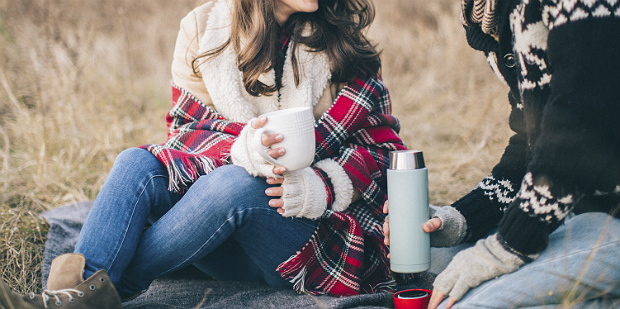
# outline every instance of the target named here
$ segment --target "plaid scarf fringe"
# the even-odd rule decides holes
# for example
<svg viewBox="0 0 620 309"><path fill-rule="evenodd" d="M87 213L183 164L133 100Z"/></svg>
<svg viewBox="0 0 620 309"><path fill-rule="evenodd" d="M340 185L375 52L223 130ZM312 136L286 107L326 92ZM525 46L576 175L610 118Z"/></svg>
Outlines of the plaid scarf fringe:
<svg viewBox="0 0 620 309"><path fill-rule="evenodd" d="M162 145L145 145L139 146L153 153L166 167L169 174L169 190L176 192L184 192L202 175L206 175L218 167L229 163L230 148L241 131L245 124L228 121L212 109L201 102L188 92L172 83L172 100L173 106L166 116L168 131L168 140Z"/></svg>
<svg viewBox="0 0 620 309"><path fill-rule="evenodd" d="M166 167L169 177L169 183L168 190L174 192L183 192L191 186L201 175L205 175L216 169L218 167L229 163L225 160L217 160L213 158L203 157L199 155L189 156L183 156L175 155L173 151L157 145L150 145L146 147L146 149L156 155L159 160L163 162L171 162Z"/></svg>

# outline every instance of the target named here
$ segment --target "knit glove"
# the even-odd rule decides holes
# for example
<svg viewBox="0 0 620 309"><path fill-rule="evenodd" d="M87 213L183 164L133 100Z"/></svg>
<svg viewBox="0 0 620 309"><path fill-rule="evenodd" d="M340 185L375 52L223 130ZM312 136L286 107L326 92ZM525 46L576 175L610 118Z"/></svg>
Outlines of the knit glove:
<svg viewBox="0 0 620 309"><path fill-rule="evenodd" d="M257 129L252 128L251 124L254 119L251 119L244 127L231 147L230 156L233 164L243 167L248 173L254 176L267 177L272 177L277 178L282 176L275 175L273 172L274 165L267 161L259 154L258 149L254 149L254 143L253 143Z"/></svg>
<svg viewBox="0 0 620 309"><path fill-rule="evenodd" d="M429 205L429 212L430 218L439 218L442 222L441 226L434 232L430 234L430 243L432 247L451 247L462 243L466 235L467 229L466 220L462 214L452 206L445 206L441 207Z"/></svg>
<svg viewBox="0 0 620 309"><path fill-rule="evenodd" d="M537 256L530 256L522 258L506 249L497 238L497 234L493 234L485 239L480 240L472 247L459 252L453 259L448 266L436 279L433 284L434 288L445 295L449 295L453 300L457 301L461 299L469 289L473 288L490 279L509 273L513 272L525 263L524 258L536 258Z"/></svg>
<svg viewBox="0 0 620 309"><path fill-rule="evenodd" d="M352 201L354 189L352 183L342 167L333 160L327 159L316 163L314 167L310 167L284 174L284 180L281 186L283 189L283 195L281 198L284 203L283 209L285 210L282 215L286 217L303 217L313 219L321 217L325 211L329 208L335 211L345 211Z"/></svg>

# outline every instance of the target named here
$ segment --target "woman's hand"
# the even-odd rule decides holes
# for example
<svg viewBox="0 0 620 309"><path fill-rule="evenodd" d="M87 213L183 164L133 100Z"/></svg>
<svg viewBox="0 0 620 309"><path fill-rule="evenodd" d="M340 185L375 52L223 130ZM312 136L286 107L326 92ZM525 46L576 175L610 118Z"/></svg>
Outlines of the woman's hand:
<svg viewBox="0 0 620 309"><path fill-rule="evenodd" d="M321 217L325 212L327 208L327 194L324 181L315 171L311 166L304 169L288 172L282 177L268 177L266 180L269 185L277 185L266 189L264 194L273 198L268 201L269 206L276 208L279 214L285 217L292 217L314 219Z"/></svg>
<svg viewBox="0 0 620 309"><path fill-rule="evenodd" d="M433 218L423 223L423 230L428 233L436 232L442 225L442 220L439 218ZM384 240L385 245L388 246L390 242L389 237L389 215L385 221L383 225L383 229L385 237ZM383 208L383 213L388 214L389 208L387 199Z"/></svg>
<svg viewBox="0 0 620 309"><path fill-rule="evenodd" d="M280 198L274 198L269 201L269 206L276 208L278 213L283 214L285 210L282 208L284 205L284 201ZM271 197L281 197L283 194L283 188L280 186L271 187L265 190L265 194ZM285 179L281 177L277 178L270 177L266 180L268 184L274 185L275 184L281 185ZM275 167L274 172L275 174Z"/></svg>
<svg viewBox="0 0 620 309"><path fill-rule="evenodd" d="M283 140L283 136L279 133L271 134L264 133L261 137L261 141L262 145L268 147ZM281 197L283 194L283 188L280 186L274 186L266 189L265 194L271 197ZM269 206L277 208L277 212L281 214L285 212L283 208L285 202L280 198L274 198L269 201ZM267 150L267 154L274 158L278 158L285 154L285 149L281 147ZM261 128L267 123L267 117L260 117L251 122L252 128L257 129ZM283 177L274 178L269 176L266 180L268 184L275 185L281 185L285 181ZM281 166L275 166L273 169L273 173L277 175L281 175L286 172L286 168Z"/></svg>
<svg viewBox="0 0 620 309"><path fill-rule="evenodd" d="M261 142L264 147L269 147L276 143L281 142L283 138L282 134L278 133L270 134L264 133L261 137ZM268 150L267 154L275 159L284 155L286 151L283 147L279 147L277 148ZM267 117L260 117L253 120L250 124L252 128L257 129L261 128L265 125L267 121ZM286 168L281 166L274 166L273 173L277 175L281 175L286 172Z"/></svg>
<svg viewBox="0 0 620 309"><path fill-rule="evenodd" d="M263 152L273 158L279 158L287 151L281 147L274 147L273 145L283 140L282 134L262 134L260 137L260 143L257 143L256 137L257 129L263 128L268 120L267 117L252 118L240 132L239 135L231 146L230 151L230 163L243 167L250 175L257 177L279 177L287 170L282 167L276 167L270 161L266 160ZM268 147L266 152L261 148Z"/></svg>

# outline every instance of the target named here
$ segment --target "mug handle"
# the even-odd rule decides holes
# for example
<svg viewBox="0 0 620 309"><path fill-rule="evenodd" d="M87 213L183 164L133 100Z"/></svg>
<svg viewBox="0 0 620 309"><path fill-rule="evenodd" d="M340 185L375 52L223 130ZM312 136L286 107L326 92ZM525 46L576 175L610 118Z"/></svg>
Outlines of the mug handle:
<svg viewBox="0 0 620 309"><path fill-rule="evenodd" d="M254 135L254 141L253 145L255 150L266 160L271 163L278 166L281 166L281 163L276 160L276 159L272 157L266 152L265 148L266 147L262 145L262 135L265 133L272 133L272 131L264 128L261 128L257 129Z"/></svg>

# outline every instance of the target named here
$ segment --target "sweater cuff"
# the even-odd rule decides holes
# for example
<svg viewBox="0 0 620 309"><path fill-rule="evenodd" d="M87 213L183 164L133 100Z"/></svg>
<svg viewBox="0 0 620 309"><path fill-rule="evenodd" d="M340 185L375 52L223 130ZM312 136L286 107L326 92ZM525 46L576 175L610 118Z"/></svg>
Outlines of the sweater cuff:
<svg viewBox="0 0 620 309"><path fill-rule="evenodd" d="M300 170L285 173L284 180L282 184L283 192L282 200L284 201L283 209L285 210L282 215L286 217L303 217L313 219L321 217L327 208L327 195L323 180L314 171L312 167L308 167Z"/></svg>
<svg viewBox="0 0 620 309"><path fill-rule="evenodd" d="M507 248L511 248L515 253L525 256L539 253L547 246L550 233L557 228L574 207L574 199L571 193L557 195L552 193L552 182L546 177L542 176L534 177L531 172L527 172L523 179L518 196L508 208L499 224L498 233L500 238ZM562 187L556 184L556 187Z"/></svg>
<svg viewBox="0 0 620 309"><path fill-rule="evenodd" d="M333 201L331 204L331 209L337 212L341 212L347 209L352 202L353 199L354 189L352 182L342 166L332 159L326 159L320 161L315 164L315 167L327 174L329 182L332 184L333 188L330 192L333 192ZM325 180L326 190L330 191L329 186L327 181Z"/></svg>
<svg viewBox="0 0 620 309"><path fill-rule="evenodd" d="M253 147L253 142L254 136L257 130L251 127L252 118L244 127L232 145L230 151L230 156L232 164L243 167L247 172L253 176L270 177L276 178L281 177L273 173L274 166L263 158Z"/></svg>
<svg viewBox="0 0 620 309"><path fill-rule="evenodd" d="M554 228L547 223L542 221L535 217L532 217L519 208L520 200L516 200L506 212L499 224L498 231L498 236L506 248L510 248L512 252L521 256L527 256L539 253L547 247L549 239L549 235Z"/></svg>
<svg viewBox="0 0 620 309"><path fill-rule="evenodd" d="M431 246L436 247L451 247L462 243L466 235L467 229L467 225L466 220L462 214L454 208L450 206L437 207L433 205L429 205L429 212L430 218L439 218L442 222L437 231L431 234Z"/></svg>

